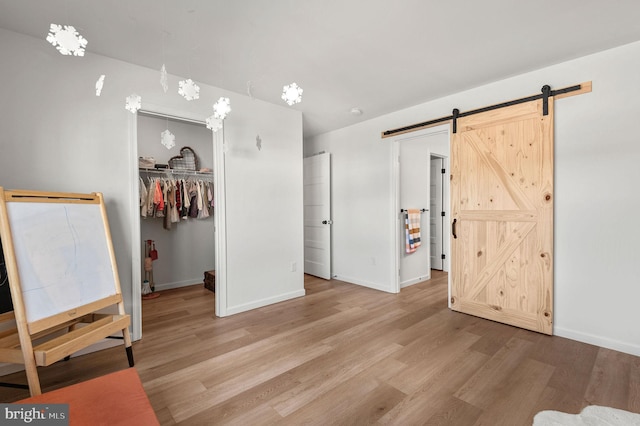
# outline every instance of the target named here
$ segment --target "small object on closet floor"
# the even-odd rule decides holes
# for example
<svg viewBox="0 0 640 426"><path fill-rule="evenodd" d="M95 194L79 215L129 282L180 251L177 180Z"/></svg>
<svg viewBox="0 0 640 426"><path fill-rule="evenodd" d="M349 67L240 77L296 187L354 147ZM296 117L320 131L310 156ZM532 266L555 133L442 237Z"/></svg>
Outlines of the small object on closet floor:
<svg viewBox="0 0 640 426"><path fill-rule="evenodd" d="M153 292L146 295L143 295L142 298L143 300L147 300L154 299L160 297L160 293L156 292Z"/></svg>
<svg viewBox="0 0 640 426"><path fill-rule="evenodd" d="M142 293L142 299L145 300L154 299L160 296L160 293L153 292L150 285L148 280L144 280L141 293Z"/></svg>
<svg viewBox="0 0 640 426"><path fill-rule="evenodd" d="M209 271L205 271L204 274L204 287L209 290L213 292L215 292L215 270L211 270Z"/></svg>
<svg viewBox="0 0 640 426"><path fill-rule="evenodd" d="M169 169L168 164L155 164L155 169Z"/></svg>
<svg viewBox="0 0 640 426"><path fill-rule="evenodd" d="M154 292L155 288L153 276L153 268L152 264L154 260L158 258L157 252L155 249L155 244L153 240L145 240L145 257L144 262L145 278L143 282L142 289L142 299L144 300L158 298L160 294Z"/></svg>
<svg viewBox="0 0 640 426"><path fill-rule="evenodd" d="M142 299L145 300L157 298L161 295L152 291L150 284L148 280L144 280L143 282L142 289Z"/></svg>

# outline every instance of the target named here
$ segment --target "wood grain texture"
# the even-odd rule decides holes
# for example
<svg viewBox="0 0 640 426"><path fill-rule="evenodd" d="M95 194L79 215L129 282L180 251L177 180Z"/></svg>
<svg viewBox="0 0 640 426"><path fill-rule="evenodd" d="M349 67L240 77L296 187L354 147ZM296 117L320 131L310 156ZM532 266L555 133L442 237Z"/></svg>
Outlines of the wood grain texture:
<svg viewBox="0 0 640 426"><path fill-rule="evenodd" d="M542 116L542 101L534 101L460 118L458 132L453 134L451 148L452 170L452 218L457 221L457 238L452 238L452 309L462 312L548 334L552 334L553 314L553 154L553 103L549 103L549 115Z"/></svg>
<svg viewBox="0 0 640 426"><path fill-rule="evenodd" d="M134 343L137 370L156 413L162 425L370 425L531 425L534 414L547 409L576 413L589 404L607 405L636 412L640 411L640 358L554 336L548 336L449 310L447 306L447 274L432 270L432 279L403 290L400 294L388 294L334 280L326 281L308 276L304 277L308 296L225 318L215 318L213 310L215 295L200 285L162 292L161 298L143 301L144 339ZM44 392L128 367L120 346L39 369ZM26 390L0 388L0 401L10 402L29 396ZM25 373L18 373L2 378L3 382L25 383Z"/></svg>

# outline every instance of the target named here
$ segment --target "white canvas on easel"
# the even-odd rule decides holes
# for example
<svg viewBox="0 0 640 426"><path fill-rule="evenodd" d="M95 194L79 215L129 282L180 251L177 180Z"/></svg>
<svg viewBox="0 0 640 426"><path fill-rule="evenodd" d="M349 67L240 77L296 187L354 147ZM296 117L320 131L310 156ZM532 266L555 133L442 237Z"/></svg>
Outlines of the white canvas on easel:
<svg viewBox="0 0 640 426"><path fill-rule="evenodd" d="M38 203L8 203L7 208L10 215L14 246L28 323L116 294L116 288L99 205Z"/></svg>

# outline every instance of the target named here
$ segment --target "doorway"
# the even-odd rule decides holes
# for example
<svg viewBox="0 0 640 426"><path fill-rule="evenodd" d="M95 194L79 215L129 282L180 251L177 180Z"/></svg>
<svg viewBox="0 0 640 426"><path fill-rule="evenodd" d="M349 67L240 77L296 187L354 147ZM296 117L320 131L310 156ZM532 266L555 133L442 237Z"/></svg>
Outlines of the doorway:
<svg viewBox="0 0 640 426"><path fill-rule="evenodd" d="M157 294L161 291L195 284L202 281L205 271L215 271L215 261L213 206L213 156L210 131L203 125L173 118L155 116L144 113L138 113L138 150L140 157L148 159L140 168L140 183L141 193L149 201L141 206L140 225L140 247L144 247L144 268L143 293L150 288ZM160 134L170 132L174 146L168 148L162 145ZM163 209L158 209L153 201L154 197L162 200Z"/></svg>
<svg viewBox="0 0 640 426"><path fill-rule="evenodd" d="M205 127L205 118L154 106L153 110L140 111L130 119L129 136L131 158L131 219L132 285L132 340L139 340L142 335L142 294L144 275L145 243L147 239L155 240L159 259L153 263L156 291L204 282L206 271L215 270L215 311L218 316L224 315L224 309L218 309L225 299L226 291L225 249L224 210L225 195L224 190L224 165L222 140L223 130L213 133ZM174 223L170 231L163 227L164 220L157 218L146 219L149 223L141 224L140 188L148 175L141 176L138 157L156 157L156 163L165 164L173 157L180 157L183 146L192 149L201 161L197 167L212 169L212 173L195 176L213 182L214 208L208 218L195 218L190 222ZM158 126L175 134L175 147L169 150L162 145ZM196 249L202 252L199 259L189 257L194 251L194 246L185 241L190 235L192 244L197 238ZM144 144L143 138L149 138L152 148L141 148ZM187 178L186 173L175 173L180 178ZM176 259L176 253L188 259ZM200 140L199 145L195 144L196 134ZM149 238L150 229L157 233ZM155 122L149 130L144 127Z"/></svg>
<svg viewBox="0 0 640 426"><path fill-rule="evenodd" d="M440 192L433 195L440 195L439 210L434 214L439 215L440 228L436 230L435 238L440 238L441 244L435 250L442 250L434 255L439 256L439 262L434 265L444 271L449 271L449 258L447 238L449 230L448 220L449 214L449 187L448 183L449 143L449 125L443 125L408 134L400 135L394 141L393 148L394 204L393 221L395 252L395 288L398 293L401 288L430 279L432 266L432 205L435 201L432 198L432 158L441 161L437 170L441 175L436 179L435 186L440 181ZM421 245L417 250L406 254L404 214L403 210L416 208L421 211L420 226Z"/></svg>

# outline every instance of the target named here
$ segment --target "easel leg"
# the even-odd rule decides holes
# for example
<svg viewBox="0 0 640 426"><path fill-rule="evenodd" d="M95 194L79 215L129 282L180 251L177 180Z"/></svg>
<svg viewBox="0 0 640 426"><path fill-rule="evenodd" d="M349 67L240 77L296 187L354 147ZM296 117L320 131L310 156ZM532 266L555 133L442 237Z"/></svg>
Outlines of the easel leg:
<svg viewBox="0 0 640 426"><path fill-rule="evenodd" d="M134 367L134 360L133 355L132 344L130 335L128 327L124 329L123 330L123 336L128 362L130 367Z"/></svg>
<svg viewBox="0 0 640 426"><path fill-rule="evenodd" d="M126 350L129 366L132 367L134 366L134 361L132 347L130 346L125 348Z"/></svg>
<svg viewBox="0 0 640 426"><path fill-rule="evenodd" d="M33 357L33 353L31 353L28 357L25 353L25 370L31 396L38 395L42 394L35 360Z"/></svg>

